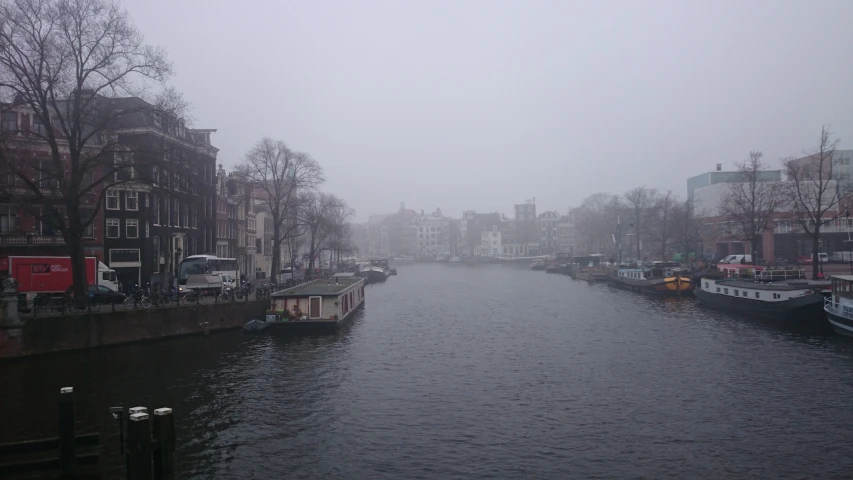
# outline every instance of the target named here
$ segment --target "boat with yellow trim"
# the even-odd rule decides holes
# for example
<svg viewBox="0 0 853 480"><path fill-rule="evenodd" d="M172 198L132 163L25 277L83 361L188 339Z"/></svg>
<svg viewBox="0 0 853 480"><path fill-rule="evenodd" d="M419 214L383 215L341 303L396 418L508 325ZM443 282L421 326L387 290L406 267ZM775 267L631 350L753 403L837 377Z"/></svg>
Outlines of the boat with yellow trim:
<svg viewBox="0 0 853 480"><path fill-rule="evenodd" d="M637 268L617 268L610 271L609 279L613 285L629 289L648 293L670 295L682 295L691 292L695 286L689 275L689 272L678 263L672 262L655 262L648 266L644 266Z"/></svg>

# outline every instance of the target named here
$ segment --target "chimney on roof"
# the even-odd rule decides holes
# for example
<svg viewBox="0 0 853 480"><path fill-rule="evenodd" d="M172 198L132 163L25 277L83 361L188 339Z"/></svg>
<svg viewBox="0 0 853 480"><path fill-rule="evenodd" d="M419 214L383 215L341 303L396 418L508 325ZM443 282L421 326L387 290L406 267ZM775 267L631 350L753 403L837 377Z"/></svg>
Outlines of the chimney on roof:
<svg viewBox="0 0 853 480"><path fill-rule="evenodd" d="M722 164L721 163L717 163L716 166L716 171L721 171Z"/></svg>

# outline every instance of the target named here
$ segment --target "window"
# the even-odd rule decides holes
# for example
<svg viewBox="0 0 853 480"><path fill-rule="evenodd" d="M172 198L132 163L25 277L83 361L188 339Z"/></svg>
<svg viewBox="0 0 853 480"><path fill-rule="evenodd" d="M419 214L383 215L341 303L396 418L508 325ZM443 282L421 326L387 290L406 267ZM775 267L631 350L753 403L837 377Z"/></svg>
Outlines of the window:
<svg viewBox="0 0 853 480"><path fill-rule="evenodd" d="M94 214L94 208L84 208L80 207L80 220L82 225L86 225L83 228L83 238L95 238L94 229L94 222L92 218Z"/></svg>
<svg viewBox="0 0 853 480"><path fill-rule="evenodd" d="M153 221L155 226L160 225L160 202L159 195L154 194L153 197Z"/></svg>
<svg viewBox="0 0 853 480"><path fill-rule="evenodd" d="M106 198L106 209L111 210L119 210L119 195L118 191L108 190Z"/></svg>
<svg viewBox="0 0 853 480"><path fill-rule="evenodd" d="M744 297L748 297L748 293L747 291L743 291L742 296Z"/></svg>
<svg viewBox="0 0 853 480"><path fill-rule="evenodd" d="M138 192L132 191L126 191L125 194L126 206L125 204L126 210L134 211L138 211Z"/></svg>
<svg viewBox="0 0 853 480"><path fill-rule="evenodd" d="M159 184L159 173L158 168L155 164L152 168L151 172L152 176L152 183L156 185L157 184Z"/></svg>
<svg viewBox="0 0 853 480"><path fill-rule="evenodd" d="M115 181L128 181L134 179L133 159L132 152L125 151L123 152L116 152L114 158L114 165L116 169L115 174Z"/></svg>
<svg viewBox="0 0 853 480"><path fill-rule="evenodd" d="M188 216L188 205L185 201L182 205L181 212L181 226L185 228L191 226L189 225Z"/></svg>
<svg viewBox="0 0 853 480"><path fill-rule="evenodd" d="M734 296L739 296L740 294L738 289L734 289Z"/></svg>
<svg viewBox="0 0 853 480"><path fill-rule="evenodd" d="M152 239L152 255L155 267L154 270L159 273L159 268L160 262L159 264L160 252L160 237L155 235Z"/></svg>
<svg viewBox="0 0 853 480"><path fill-rule="evenodd" d="M39 187L45 189L58 189L59 185L59 179L62 175L56 169L53 161L49 159L42 159L39 163Z"/></svg>
<svg viewBox="0 0 853 480"><path fill-rule="evenodd" d="M705 289L708 289L709 287L709 282L706 281L705 283L704 281L704 285Z"/></svg>
<svg viewBox="0 0 853 480"><path fill-rule="evenodd" d="M146 194L148 195L145 195L145 207L149 207L150 205L150 194Z"/></svg>
<svg viewBox="0 0 853 480"><path fill-rule="evenodd" d="M106 218L106 232L107 238L119 238L119 219L111 218Z"/></svg>
<svg viewBox="0 0 853 480"><path fill-rule="evenodd" d="M138 238L138 219L132 219L128 218L130 219L126 219L126 238Z"/></svg>
<svg viewBox="0 0 853 480"><path fill-rule="evenodd" d="M34 115L33 117L32 133L45 137L47 136L47 129L41 119L38 115Z"/></svg>
<svg viewBox="0 0 853 480"><path fill-rule="evenodd" d="M170 222L170 212L171 202L168 196L164 198L164 216L162 225L171 225Z"/></svg>
<svg viewBox="0 0 853 480"><path fill-rule="evenodd" d="M728 293L728 288L724 288L724 294L728 295L729 291Z"/></svg>
<svg viewBox="0 0 853 480"><path fill-rule="evenodd" d="M17 208L10 205L0 205L0 233L5 233L16 232L18 227Z"/></svg>
<svg viewBox="0 0 853 480"><path fill-rule="evenodd" d="M721 288L720 287L716 287L716 292L719 293L721 292Z"/></svg>
<svg viewBox="0 0 853 480"><path fill-rule="evenodd" d="M52 236L58 234L57 225L61 219L56 218L56 214L58 213L60 217L64 217L63 212L56 212L52 209L41 209L41 219L39 223L38 235Z"/></svg>
<svg viewBox="0 0 853 480"><path fill-rule="evenodd" d="M754 295L755 295L755 298L760 298L760 292L756 291Z"/></svg>
<svg viewBox="0 0 853 480"><path fill-rule="evenodd" d="M2 112L2 117L0 117L0 130L8 132L17 130L17 112L10 112Z"/></svg>
<svg viewBox="0 0 853 480"><path fill-rule="evenodd" d="M149 226L149 222L146 221L145 224L145 238L148 238L150 233Z"/></svg>

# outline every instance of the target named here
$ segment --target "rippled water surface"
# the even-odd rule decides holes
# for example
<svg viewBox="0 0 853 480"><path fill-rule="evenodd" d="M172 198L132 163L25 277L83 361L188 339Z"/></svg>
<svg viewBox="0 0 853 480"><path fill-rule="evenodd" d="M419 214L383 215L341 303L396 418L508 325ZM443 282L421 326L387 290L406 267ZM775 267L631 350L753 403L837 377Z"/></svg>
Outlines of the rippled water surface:
<svg viewBox="0 0 853 480"><path fill-rule="evenodd" d="M764 323L704 309L691 298L654 298L510 266L423 265L398 265L399 275L382 285L367 286L367 305L347 330L327 337L290 338L233 332L0 363L1 441L55 432L57 392L60 386L75 385L80 430L96 428L104 435L104 467L109 475L120 474L116 429L108 413L109 405L173 406L178 424L179 462L183 478L465 479L488 478L673 478L851 478L853 474L853 343L817 328L804 330Z"/></svg>

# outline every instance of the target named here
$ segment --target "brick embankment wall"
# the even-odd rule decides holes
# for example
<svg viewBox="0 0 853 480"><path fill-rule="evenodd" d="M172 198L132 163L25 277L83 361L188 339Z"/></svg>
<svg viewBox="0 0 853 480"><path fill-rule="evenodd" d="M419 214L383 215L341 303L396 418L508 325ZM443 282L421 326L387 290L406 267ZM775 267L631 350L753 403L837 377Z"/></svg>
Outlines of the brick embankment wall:
<svg viewBox="0 0 853 480"><path fill-rule="evenodd" d="M265 311L269 305L269 300L263 300L225 304L207 304L169 308L157 308L126 311L88 313L25 319L23 327L14 329L0 329L0 359L81 349L141 341L239 328L251 319L263 319Z"/></svg>

